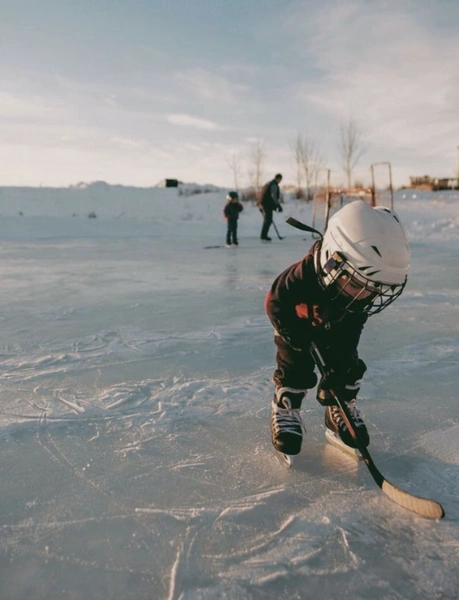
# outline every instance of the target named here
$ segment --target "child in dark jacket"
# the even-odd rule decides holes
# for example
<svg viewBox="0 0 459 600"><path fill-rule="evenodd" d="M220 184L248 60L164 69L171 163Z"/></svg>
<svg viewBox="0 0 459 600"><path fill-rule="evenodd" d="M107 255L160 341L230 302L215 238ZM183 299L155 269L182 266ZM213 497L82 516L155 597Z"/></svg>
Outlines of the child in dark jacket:
<svg viewBox="0 0 459 600"><path fill-rule="evenodd" d="M323 238L316 242L303 259L289 267L277 277L266 297L266 312L275 329L275 338L277 368L274 373L275 392L272 407L271 428L273 445L279 451L287 455L299 454L301 448L303 431L300 409L308 389L315 387L317 381L314 362L309 350L312 341L316 344L325 360L330 376L326 382L322 379L317 389L317 400L325 407L325 426L340 437L345 444L355 448L355 443L342 418L341 413L326 388L333 388L341 399L347 404L360 440L366 447L369 443L369 435L360 413L356 406L356 398L367 365L359 358L358 347L361 334L368 317L383 310L401 294L406 284L410 255L406 234L396 214L385 208L374 208L363 201L355 201L345 206L332 217Z"/></svg>
<svg viewBox="0 0 459 600"><path fill-rule="evenodd" d="M239 200L238 192L230 191L226 198L227 202L223 210L227 223L227 228L226 243L227 247L236 246L238 245L238 241L237 230L239 214L243 210L243 206Z"/></svg>

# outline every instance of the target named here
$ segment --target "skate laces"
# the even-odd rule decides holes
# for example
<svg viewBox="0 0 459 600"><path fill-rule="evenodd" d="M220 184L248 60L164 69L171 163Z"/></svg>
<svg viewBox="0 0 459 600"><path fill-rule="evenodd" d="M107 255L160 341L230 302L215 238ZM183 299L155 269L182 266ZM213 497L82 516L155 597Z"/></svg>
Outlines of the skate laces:
<svg viewBox="0 0 459 600"><path fill-rule="evenodd" d="M360 410L357 408L355 399L351 399L346 405L355 424L358 428L364 424L362 419ZM338 406L335 405L330 407L331 417L338 427L342 424L345 426L345 423L342 417L341 412Z"/></svg>
<svg viewBox="0 0 459 600"><path fill-rule="evenodd" d="M273 403L272 421L274 430L276 435L282 433L282 434L289 433L301 436L304 429L300 409L294 409L291 407L291 403L289 399L284 396L281 401L284 407L280 406L274 402Z"/></svg>

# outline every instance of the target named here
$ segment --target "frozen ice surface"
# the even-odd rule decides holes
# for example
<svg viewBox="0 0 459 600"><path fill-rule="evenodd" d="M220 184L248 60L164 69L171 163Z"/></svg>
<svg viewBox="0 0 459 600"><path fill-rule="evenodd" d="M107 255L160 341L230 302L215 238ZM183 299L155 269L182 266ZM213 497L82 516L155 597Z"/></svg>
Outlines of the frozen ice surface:
<svg viewBox="0 0 459 600"><path fill-rule="evenodd" d="M263 297L277 274L307 251L312 240L283 222L290 215L311 224L311 209L290 200L275 221L285 240L264 244L258 240L261 219L255 207L248 205L240 220L240 248L204 248L224 243L225 225L221 214L224 192L179 198L173 190L140 191L110 188L93 191L2 190L0 197L1 286L0 291L0 476L0 599L208 600L319 599L429 600L458 598L457 556L459 549L459 406L457 401L459 350L459 196L397 193L396 206L412 240L412 273L406 291L395 304L369 321L362 337L361 354L369 367L361 393L361 404L372 437L371 452L378 467L391 482L414 493L436 499L444 505L447 517L441 522L427 521L392 504L377 488L364 465L342 455L324 441L322 410L311 394L303 412L307 430L303 451L290 471L280 465L270 446L269 421L274 353L271 327L263 311Z"/></svg>

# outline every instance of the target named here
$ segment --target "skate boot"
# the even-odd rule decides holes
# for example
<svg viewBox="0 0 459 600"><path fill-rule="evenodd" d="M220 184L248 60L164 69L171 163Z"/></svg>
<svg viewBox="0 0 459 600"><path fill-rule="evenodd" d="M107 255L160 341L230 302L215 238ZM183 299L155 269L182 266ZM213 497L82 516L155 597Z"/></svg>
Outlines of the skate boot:
<svg viewBox="0 0 459 600"><path fill-rule="evenodd" d="M306 395L306 390L301 390L288 387L277 388L272 405L271 422L272 442L276 450L287 455L295 455L300 452L304 427L303 426L300 411L302 401Z"/></svg>
<svg viewBox="0 0 459 600"><path fill-rule="evenodd" d="M338 435L344 444L355 449L356 444L349 431L342 417L341 411L337 405L327 406L325 412L325 424L327 428ZM369 446L370 440L368 432L359 410L356 406L356 401L355 398L345 403L348 409L352 419L355 430L362 445L365 447Z"/></svg>

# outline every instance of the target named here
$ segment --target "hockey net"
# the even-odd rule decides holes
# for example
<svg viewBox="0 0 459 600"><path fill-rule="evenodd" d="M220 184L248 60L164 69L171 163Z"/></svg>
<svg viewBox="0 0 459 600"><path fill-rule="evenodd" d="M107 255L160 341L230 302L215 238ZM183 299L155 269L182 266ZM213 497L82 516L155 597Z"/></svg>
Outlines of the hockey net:
<svg viewBox="0 0 459 600"><path fill-rule="evenodd" d="M322 233L324 233L330 218L340 209L345 205L356 200L363 200L371 203L371 195L368 190L347 190L333 184L333 178L330 170L323 170L323 172L319 172L314 190L313 203L313 227Z"/></svg>

